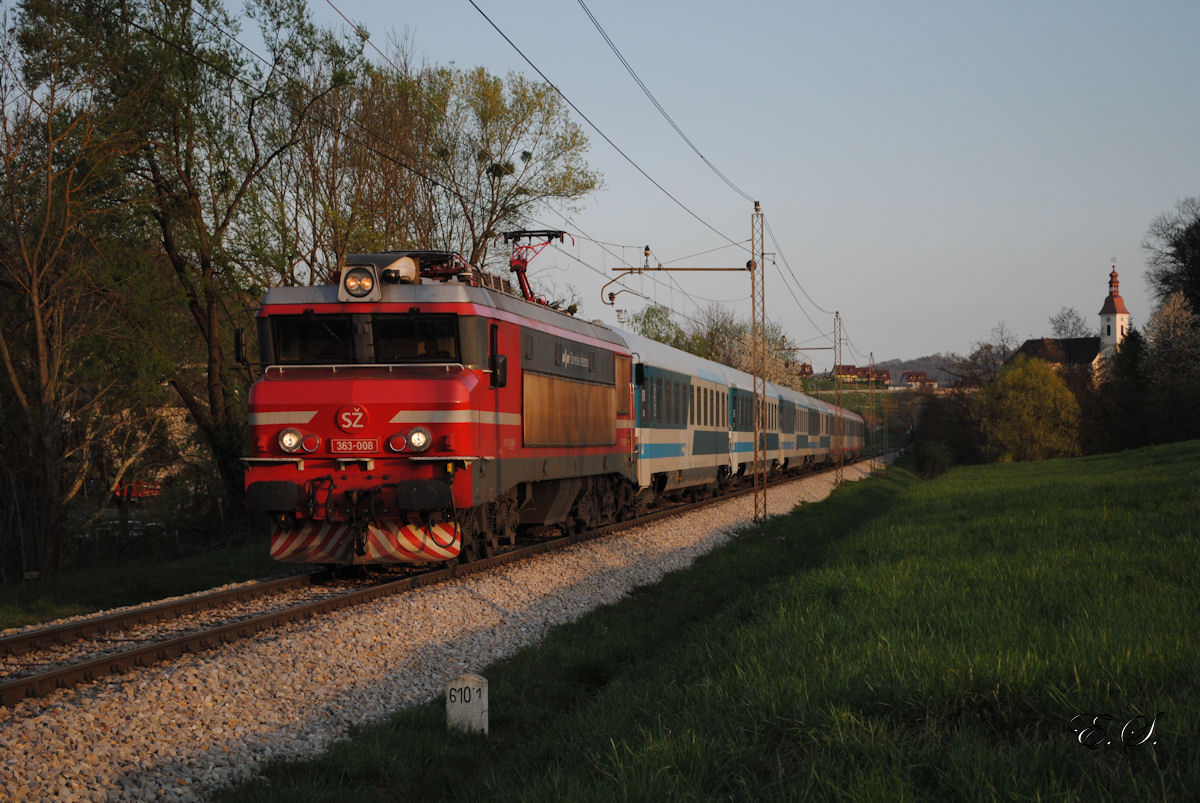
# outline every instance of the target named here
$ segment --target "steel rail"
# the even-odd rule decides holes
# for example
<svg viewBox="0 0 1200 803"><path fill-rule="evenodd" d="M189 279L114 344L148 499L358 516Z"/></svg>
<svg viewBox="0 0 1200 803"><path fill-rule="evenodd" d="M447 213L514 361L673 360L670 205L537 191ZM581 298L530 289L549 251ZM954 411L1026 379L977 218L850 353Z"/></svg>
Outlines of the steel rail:
<svg viewBox="0 0 1200 803"><path fill-rule="evenodd" d="M48 627L25 631L0 637L0 656L14 656L44 647L69 643L82 637L120 630L142 624L159 623L216 607L230 602L243 601L270 594L309 586L319 577L327 573L322 570L259 581L234 588L200 593L179 599Z"/></svg>
<svg viewBox="0 0 1200 803"><path fill-rule="evenodd" d="M755 493L752 486L695 501L678 504L634 518L520 547L492 556L395 580L225 624L114 654L88 660L49 671L0 683L0 705L11 707L22 700L46 695L56 690L92 681L107 675L147 666L173 658L253 636L264 631L391 595L485 571L512 562L667 518ZM830 468L799 476L782 476L774 479L772 484L791 482L834 470ZM284 579L311 581L313 574ZM48 633L59 628L48 628L34 633ZM186 603L164 603L163 608Z"/></svg>

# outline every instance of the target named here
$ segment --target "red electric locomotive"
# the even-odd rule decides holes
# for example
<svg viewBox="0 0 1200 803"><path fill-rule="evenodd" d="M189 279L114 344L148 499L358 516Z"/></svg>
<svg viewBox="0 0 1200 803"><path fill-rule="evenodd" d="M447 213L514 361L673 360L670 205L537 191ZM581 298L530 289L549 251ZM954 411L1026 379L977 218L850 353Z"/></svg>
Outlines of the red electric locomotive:
<svg viewBox="0 0 1200 803"><path fill-rule="evenodd" d="M622 339L603 325L585 322L541 304L529 292L522 268L539 246L516 246L513 260L525 298L502 292L497 278L480 273L451 252L405 251L349 256L336 285L270 288L256 315L264 372L249 392L250 455L245 461L247 506L274 519L271 555L281 561L335 564L424 563L485 556L514 539L518 528L600 525L628 505L635 483L631 356ZM557 232L519 232L507 237L552 236Z"/></svg>

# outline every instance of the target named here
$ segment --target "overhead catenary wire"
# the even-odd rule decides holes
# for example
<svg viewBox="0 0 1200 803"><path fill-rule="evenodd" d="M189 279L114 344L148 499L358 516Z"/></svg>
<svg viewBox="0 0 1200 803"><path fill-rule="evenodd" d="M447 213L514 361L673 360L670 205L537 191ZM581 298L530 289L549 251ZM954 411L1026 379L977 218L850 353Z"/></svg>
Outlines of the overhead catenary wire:
<svg viewBox="0 0 1200 803"><path fill-rule="evenodd" d="M803 284L799 281L785 255L780 244L771 227L770 221L764 219L767 232L776 249L776 253L783 262L792 279L801 292L817 310L827 315L833 315L834 311L826 309L816 302L808 293L804 288Z"/></svg>
<svg viewBox="0 0 1200 803"><path fill-rule="evenodd" d="M622 256L613 253L603 244L589 236L579 228L577 223L571 220L557 210L547 204L548 208L577 230L581 239L601 245L601 250L611 256L632 271L636 271L637 267ZM553 243L552 249L569 257L598 275L606 279L610 278L605 272ZM618 279L616 282L625 292L629 292L654 304L659 302L646 296ZM667 286L655 276L650 276L638 271L642 278L646 278L659 287L669 290ZM697 310L701 310L700 306L689 292L679 287L680 292L688 299ZM702 323L678 310L671 310L690 322L698 326ZM630 246L618 245L623 248Z"/></svg>
<svg viewBox="0 0 1200 803"><path fill-rule="evenodd" d="M617 58L650 101L679 136L716 176L722 180L728 187L747 201L754 202L755 198L740 188L705 157L687 134L680 128L636 72L583 0L577 0L580 6Z"/></svg>
<svg viewBox="0 0 1200 803"><path fill-rule="evenodd" d="M731 189L748 201L754 201L754 197L744 191L719 170L703 154L691 139L678 125L654 95L619 49L596 17L583 0L576 0L588 18L617 58L645 95L680 137L706 165L715 174ZM765 224L776 250L794 284L815 308L827 314L833 314L823 308L808 293L795 274L767 220ZM786 287L801 311L818 332L820 328L804 308L787 282L787 277L780 271ZM673 284L679 285L672 279Z"/></svg>
<svg viewBox="0 0 1200 803"><path fill-rule="evenodd" d="M484 19L546 83L573 110L602 138L623 158L648 181L686 213L706 227L731 243L737 244L735 240L718 229L685 204L656 180L623 150L598 126L553 82L478 5L474 0L466 0Z"/></svg>

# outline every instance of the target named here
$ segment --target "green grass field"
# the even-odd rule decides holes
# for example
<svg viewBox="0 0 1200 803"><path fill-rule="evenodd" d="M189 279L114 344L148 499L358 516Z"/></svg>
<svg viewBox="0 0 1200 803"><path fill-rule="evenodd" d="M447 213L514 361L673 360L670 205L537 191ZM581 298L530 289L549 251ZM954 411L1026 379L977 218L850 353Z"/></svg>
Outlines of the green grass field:
<svg viewBox="0 0 1200 803"><path fill-rule="evenodd" d="M845 486L822 504L809 505L619 603L552 632L543 643L489 668L491 737L447 733L442 701L398 714L313 761L276 764L259 781L226 794L228 800L645 800L990 800L1200 800L1200 653L1193 640L1200 631L1200 442L1099 457L959 469L926 483L905 471Z"/></svg>

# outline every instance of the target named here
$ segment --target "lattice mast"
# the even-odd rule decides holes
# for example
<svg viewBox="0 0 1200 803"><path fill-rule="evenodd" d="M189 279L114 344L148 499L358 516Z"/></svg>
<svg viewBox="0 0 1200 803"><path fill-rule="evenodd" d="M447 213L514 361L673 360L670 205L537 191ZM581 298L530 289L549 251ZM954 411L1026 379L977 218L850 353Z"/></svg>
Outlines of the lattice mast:
<svg viewBox="0 0 1200 803"><path fill-rule="evenodd" d="M876 400L882 386L876 373L873 350L869 355L869 362L871 382L869 386L870 390L870 419L864 418L864 425L863 436L865 440L864 446L871 456L870 465L870 472L874 473L876 466L875 454L876 450L875 423L878 419L876 415Z"/></svg>
<svg viewBox="0 0 1200 803"><path fill-rule="evenodd" d="M835 462L835 486L840 484L844 478L844 435L846 422L841 414L842 398L841 381L839 375L839 369L842 365L842 334L840 312L835 311L834 332L834 404L837 409L834 414L832 423L833 429L831 436Z"/></svg>
<svg viewBox="0 0 1200 803"><path fill-rule="evenodd" d="M765 265L764 224L760 204L756 200L751 220L751 261L749 265L751 276L752 318L752 342L754 371L753 436L754 522L762 522L767 516L766 488L765 445L763 441L766 386L765 372L766 366Z"/></svg>

